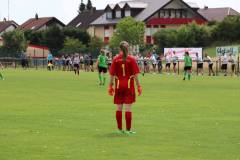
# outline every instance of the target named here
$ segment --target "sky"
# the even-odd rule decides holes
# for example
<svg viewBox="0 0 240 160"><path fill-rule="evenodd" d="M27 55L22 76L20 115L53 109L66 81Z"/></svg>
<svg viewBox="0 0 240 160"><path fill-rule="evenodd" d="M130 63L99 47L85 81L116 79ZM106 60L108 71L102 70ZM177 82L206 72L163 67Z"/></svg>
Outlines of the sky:
<svg viewBox="0 0 240 160"><path fill-rule="evenodd" d="M77 14L78 7L81 1L82 0L9 0L10 8L9 10L10 20L13 20L19 24L21 24L30 18L36 17L35 16L35 14L38 13L39 17L55 17L62 21L63 23L68 24L78 13ZM213 7L231 7L239 12L240 12L240 0L184 0L187 2L196 2L202 9L204 6ZM108 3L117 3L121 1L122 0L91 0L93 5L94 6L98 8L96 9L104 9ZM0 21L2 21L4 17L8 18L8 0L0 0ZM88 0L84 0L85 3Z"/></svg>

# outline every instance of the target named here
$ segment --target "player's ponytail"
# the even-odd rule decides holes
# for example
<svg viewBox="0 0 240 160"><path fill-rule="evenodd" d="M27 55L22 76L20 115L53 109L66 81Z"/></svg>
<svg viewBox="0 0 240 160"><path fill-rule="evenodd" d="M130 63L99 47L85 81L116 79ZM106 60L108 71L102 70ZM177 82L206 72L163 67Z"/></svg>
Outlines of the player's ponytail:
<svg viewBox="0 0 240 160"><path fill-rule="evenodd" d="M120 43L120 48L123 53L123 57L122 55L123 62L125 62L127 58L128 54L128 50L127 45L129 44L125 41L124 41Z"/></svg>

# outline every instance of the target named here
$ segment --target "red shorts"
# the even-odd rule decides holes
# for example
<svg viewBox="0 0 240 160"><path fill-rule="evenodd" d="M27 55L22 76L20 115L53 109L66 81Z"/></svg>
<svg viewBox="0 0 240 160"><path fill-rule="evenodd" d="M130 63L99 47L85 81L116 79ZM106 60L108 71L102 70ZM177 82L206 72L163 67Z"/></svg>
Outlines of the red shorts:
<svg viewBox="0 0 240 160"><path fill-rule="evenodd" d="M129 89L116 89L115 92L114 100L114 104L131 104L135 102L136 100L135 89L133 88Z"/></svg>

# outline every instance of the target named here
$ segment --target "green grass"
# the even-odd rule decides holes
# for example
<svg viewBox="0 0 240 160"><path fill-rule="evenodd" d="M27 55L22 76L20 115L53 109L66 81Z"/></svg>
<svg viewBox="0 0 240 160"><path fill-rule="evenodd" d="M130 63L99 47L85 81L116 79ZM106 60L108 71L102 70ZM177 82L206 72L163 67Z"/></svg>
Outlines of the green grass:
<svg viewBox="0 0 240 160"><path fill-rule="evenodd" d="M236 77L193 77L192 81L183 82L180 77L169 76L149 75L141 78L144 93L133 107L134 117L133 126L137 134L132 136L119 135L115 134L116 129L115 120L115 108L112 102L112 98L107 95L107 87L98 87L96 73L82 73L78 78L68 72L61 72L4 70L5 81L0 81L0 160L106 160L121 160L125 159L144 160L240 160L240 100L240 79Z"/></svg>

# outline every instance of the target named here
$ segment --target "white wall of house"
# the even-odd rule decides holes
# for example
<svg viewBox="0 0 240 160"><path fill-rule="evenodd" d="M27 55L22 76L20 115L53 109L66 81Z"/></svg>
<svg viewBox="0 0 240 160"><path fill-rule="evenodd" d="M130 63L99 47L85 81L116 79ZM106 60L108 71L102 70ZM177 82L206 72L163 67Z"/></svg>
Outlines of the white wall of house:
<svg viewBox="0 0 240 160"><path fill-rule="evenodd" d="M198 17L198 15L190 9L182 2L179 0L175 0L169 4L163 8L166 9L177 9L175 10L179 9L183 9L187 11L186 19L187 18L191 18ZM158 13L157 13L153 15L152 18L159 18ZM172 17L170 18L174 18L176 17ZM176 13L171 14L173 15Z"/></svg>
<svg viewBox="0 0 240 160"><path fill-rule="evenodd" d="M50 26L45 25L43 26L39 29L37 30L45 30L50 27ZM61 29L64 27L58 23L54 24ZM54 25L50 25L52 26Z"/></svg>
<svg viewBox="0 0 240 160"><path fill-rule="evenodd" d="M0 33L0 37L1 36L6 32L12 31L16 29L15 26L12 25L10 26L4 30L4 31Z"/></svg>

